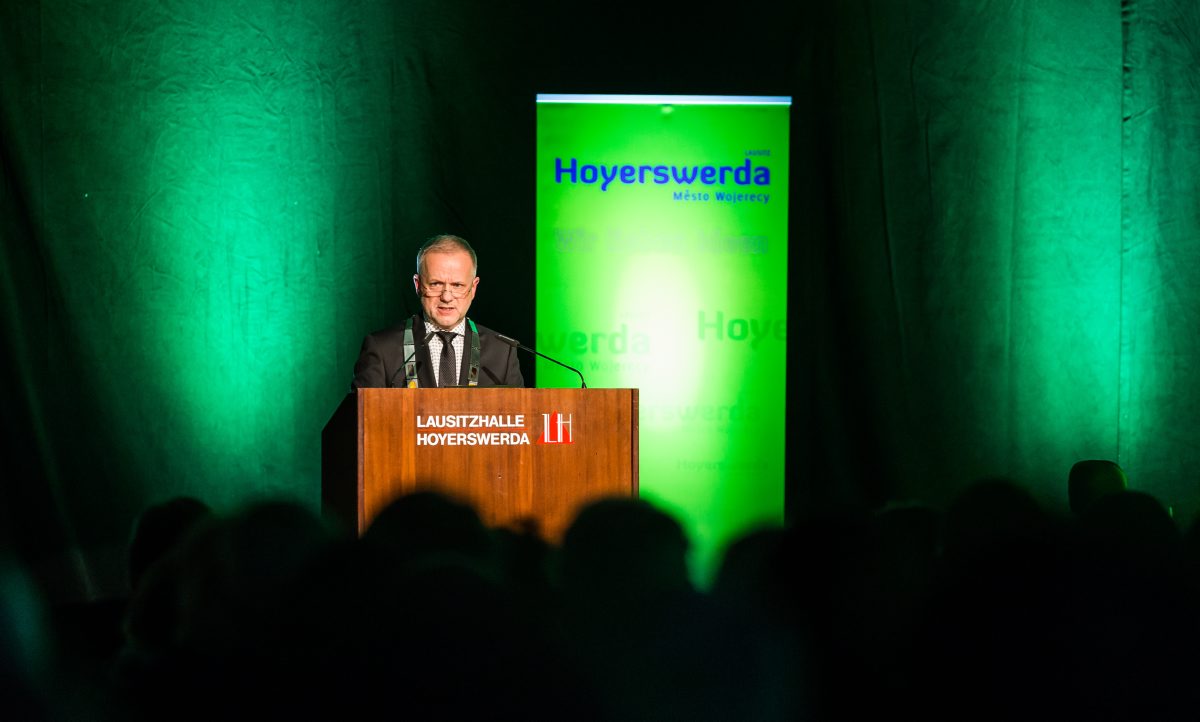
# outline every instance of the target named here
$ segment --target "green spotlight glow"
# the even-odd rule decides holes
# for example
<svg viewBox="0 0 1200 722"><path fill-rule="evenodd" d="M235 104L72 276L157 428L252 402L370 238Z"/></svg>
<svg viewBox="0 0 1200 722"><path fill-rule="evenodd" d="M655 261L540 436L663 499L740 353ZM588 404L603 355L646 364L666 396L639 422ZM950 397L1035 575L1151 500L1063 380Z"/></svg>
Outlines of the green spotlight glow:
<svg viewBox="0 0 1200 722"><path fill-rule="evenodd" d="M387 272L386 263L366 269L354 244L378 238L382 188L378 182L378 149L391 130L383 107L390 101L370 65L391 63L389 58L346 51L389 30L390 9L314 7L284 13L274 6L129 3L46 14L46 42L58 49L46 64L47 117L59 125L47 127L47 166L65 169L46 200L49 208L70 210L53 230L63 241L53 247L55 266L72 270L63 291L91 367L104 372L87 381L134 461L149 497L190 492L216 505L235 504L249 496L288 495L315 503L320 451L314 440L344 386L350 363L333 351L353 339L361 310L374 301L361 291Z"/></svg>

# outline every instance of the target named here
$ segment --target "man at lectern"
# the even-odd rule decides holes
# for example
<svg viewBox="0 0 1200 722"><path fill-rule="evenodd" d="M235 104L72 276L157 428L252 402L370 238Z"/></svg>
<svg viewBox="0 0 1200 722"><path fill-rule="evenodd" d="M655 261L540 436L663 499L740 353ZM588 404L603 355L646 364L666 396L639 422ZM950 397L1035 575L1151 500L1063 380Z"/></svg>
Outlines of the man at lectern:
<svg viewBox="0 0 1200 722"><path fill-rule="evenodd" d="M366 335L356 364L352 388L400 387L507 386L520 387L524 385L515 347L500 340L495 332L472 321L467 314L479 283L476 254L466 240L453 235L437 235L425 242L417 253L417 273L413 275L414 286L424 312L386 330Z"/></svg>

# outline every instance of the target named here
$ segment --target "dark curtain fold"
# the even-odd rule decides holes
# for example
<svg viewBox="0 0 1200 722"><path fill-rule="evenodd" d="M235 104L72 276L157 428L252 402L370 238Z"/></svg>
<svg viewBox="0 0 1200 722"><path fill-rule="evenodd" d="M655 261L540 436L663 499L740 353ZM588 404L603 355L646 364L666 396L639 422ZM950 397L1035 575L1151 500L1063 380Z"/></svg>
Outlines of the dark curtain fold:
<svg viewBox="0 0 1200 722"><path fill-rule="evenodd" d="M1009 476L1031 485L1050 501L1060 499L1065 471L1079 457L1116 458L1119 333L1121 32L1119 10L1106 4L984 3L858 3L841 4L834 56L831 182L834 233L823 240L832 290L820 317L835 316L829 374L837 381L826 407L842 407L844 398L859 399L845 431L852 444L832 467L845 469L860 456L882 455L884 461L865 461L863 478L847 488L869 491L871 502L898 495L945 501L966 483L984 476Z"/></svg>
<svg viewBox="0 0 1200 722"><path fill-rule="evenodd" d="M1200 386L1197 382L1200 358L1196 329L1200 328L1200 84L1200 8L1194 3L1172 0L1127 2L1122 3L1124 33L1122 127L1121 288L1120 295L1121 319L1119 389L1119 447L1122 463L1132 469L1142 486L1174 506L1177 517L1189 523L1200 509Z"/></svg>

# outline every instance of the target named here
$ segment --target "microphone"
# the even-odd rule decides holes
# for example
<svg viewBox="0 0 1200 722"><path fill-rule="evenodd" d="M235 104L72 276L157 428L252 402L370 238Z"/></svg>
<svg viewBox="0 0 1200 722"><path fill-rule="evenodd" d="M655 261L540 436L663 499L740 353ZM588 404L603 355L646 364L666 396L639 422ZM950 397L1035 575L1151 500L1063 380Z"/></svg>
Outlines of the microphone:
<svg viewBox="0 0 1200 722"><path fill-rule="evenodd" d="M426 334L416 349L405 359L403 364L394 372L388 383L388 388L394 388L394 380L399 373L406 368L417 352L417 348L421 346L427 346L435 332L431 331Z"/></svg>
<svg viewBox="0 0 1200 722"><path fill-rule="evenodd" d="M581 378L581 388L587 388L586 383L582 374L579 370L524 345L512 338L501 334L496 334L499 340L513 347L523 349L563 367L575 372Z"/></svg>

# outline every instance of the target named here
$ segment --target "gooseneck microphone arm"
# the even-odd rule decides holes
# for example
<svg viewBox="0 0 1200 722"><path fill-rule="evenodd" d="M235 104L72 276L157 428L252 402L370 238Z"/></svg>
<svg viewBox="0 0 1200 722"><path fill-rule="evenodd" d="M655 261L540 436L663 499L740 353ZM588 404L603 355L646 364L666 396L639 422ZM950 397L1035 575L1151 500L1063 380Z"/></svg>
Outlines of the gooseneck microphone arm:
<svg viewBox="0 0 1200 722"><path fill-rule="evenodd" d="M416 354L418 349L423 346L427 346L430 340L433 336L436 333L432 331L427 333L421 342L421 344L415 348L413 352L405 359L403 364L393 373L387 384L387 388L394 388L394 381L397 375L406 368L408 364Z"/></svg>
<svg viewBox="0 0 1200 722"><path fill-rule="evenodd" d="M586 383L582 374L579 370L524 345L512 338L501 334L496 334L499 340L513 347L525 350L538 356L546 359L556 364L575 372L580 377L581 383L581 388L587 388Z"/></svg>

